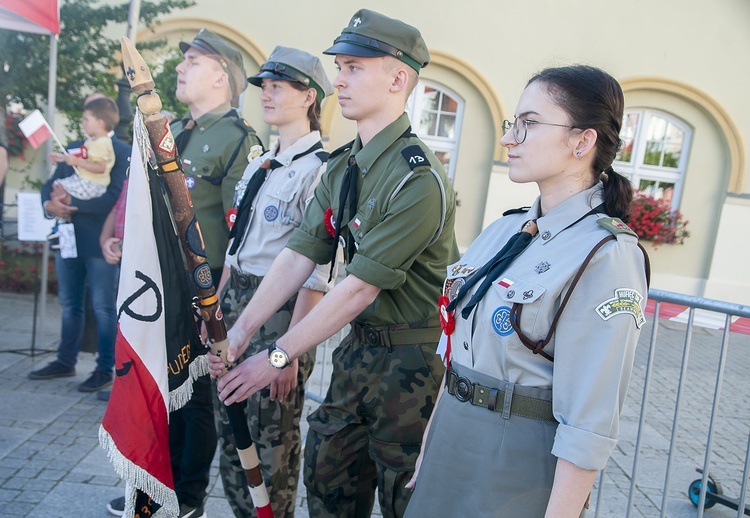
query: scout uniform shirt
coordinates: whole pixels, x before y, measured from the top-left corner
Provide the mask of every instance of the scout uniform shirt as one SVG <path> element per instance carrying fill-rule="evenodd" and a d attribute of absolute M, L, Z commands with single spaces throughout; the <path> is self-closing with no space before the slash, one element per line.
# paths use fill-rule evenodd
<path fill-rule="evenodd" d="M 326 167 L 318 155 L 312 152 L 292 162 L 293 157 L 308 150 L 321 139 L 320 131 L 312 131 L 295 142 L 283 152 L 278 155 L 279 143 L 266 153 L 251 160 L 242 178 L 236 185 L 235 206 L 242 200 L 249 180 L 266 160 L 274 159 L 283 165 L 270 171 L 255 198 L 244 235 L 234 237 L 242 242 L 235 255 L 226 254 L 225 265 L 245 273 L 261 277 L 265 276 L 272 263 L 284 247 L 293 229 L 300 226 L 305 210 Z M 329 270 L 327 265 L 319 265 L 303 287 L 323 292 L 328 291 L 328 280 Z"/>
<path fill-rule="evenodd" d="M 482 233 L 457 263 L 448 267 L 445 293 L 452 299 L 466 280 L 498 251 L 529 220 L 536 219 L 539 232 L 529 245 L 496 280 L 468 319 L 461 317 L 461 310 L 472 294 L 466 295 L 455 311 L 455 331 L 451 337 L 452 362 L 515 384 L 553 390 L 553 413 L 559 423 L 552 453 L 586 470 L 602 470 L 617 441 L 619 410 L 622 406 L 631 374 L 634 351 L 643 324 L 647 292 L 643 254 L 637 246 L 637 237 L 626 227 L 596 253 L 584 272 L 560 318 L 553 336 L 543 351 L 555 358 L 552 362 L 524 347 L 510 323 L 510 312 L 514 303 L 521 304 L 520 329 L 534 342 L 545 339 L 555 314 L 575 275 L 587 255 L 598 242 L 613 233 L 604 226 L 613 218 L 594 213 L 578 220 L 602 202 L 601 183 L 567 199 L 544 216 L 540 216 L 538 199 L 528 213 L 508 215 L 495 222 Z"/>
<path fill-rule="evenodd" d="M 191 135 L 184 149 L 178 149 L 179 155 L 183 163 L 186 183 L 192 200 L 195 214 L 200 226 L 209 265 L 213 268 L 220 268 L 223 263 L 228 241 L 229 229 L 225 216 L 232 205 L 235 185 L 241 177 L 248 163 L 248 156 L 253 145 L 261 145 L 253 129 L 242 119 L 228 114 L 231 108 L 228 103 L 196 119 Z M 184 124 L 189 120 L 189 116 L 184 119 L 174 121 L 171 126 L 175 138 L 184 131 Z M 227 167 L 236 150 L 236 158 L 227 172 Z"/>
<path fill-rule="evenodd" d="M 379 295 L 356 319 L 360 323 L 378 326 L 400 323 L 417 323 L 436 315 L 436 302 L 444 275 L 444 267 L 459 257 L 453 229 L 455 216 L 455 194 L 438 160 L 420 140 L 409 131 L 409 118 L 404 114 L 380 132 L 363 148 L 358 135 L 349 152 L 334 153 L 329 160 L 328 172 L 324 174 L 304 217 L 301 227 L 294 231 L 287 246 L 321 265 L 330 261 L 333 237 L 331 216 L 339 213 L 339 196 L 350 156 L 355 156 L 360 172 L 357 178 L 358 205 L 356 215 L 340 233 L 345 239 L 352 232 L 358 250 L 345 270 L 366 282 L 381 288 Z M 446 213 L 443 230 L 432 245 L 442 220 L 443 200 L 440 185 L 428 166 L 413 167 L 403 153 L 418 146 L 433 169 L 437 171 L 444 187 Z"/>

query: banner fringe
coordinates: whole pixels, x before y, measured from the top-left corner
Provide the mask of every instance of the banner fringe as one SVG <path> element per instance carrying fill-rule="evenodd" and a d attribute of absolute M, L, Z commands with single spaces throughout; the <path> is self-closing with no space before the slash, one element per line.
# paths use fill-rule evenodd
<path fill-rule="evenodd" d="M 135 490 L 138 489 L 150 496 L 154 501 L 161 506 L 159 510 L 151 516 L 155 518 L 178 518 L 180 513 L 179 505 L 175 491 L 162 483 L 145 470 L 128 459 L 119 451 L 113 439 L 103 426 L 99 427 L 99 444 L 105 451 L 116 473 L 127 482 L 127 493 L 125 497 L 125 506 L 124 517 L 129 518 L 134 517 Z"/>
<path fill-rule="evenodd" d="M 190 399 L 193 393 L 193 384 L 196 379 L 202 376 L 209 374 L 209 361 L 206 355 L 204 354 L 196 357 L 189 365 L 189 375 L 187 380 L 180 386 L 169 392 L 169 411 L 170 413 L 184 406 Z"/>

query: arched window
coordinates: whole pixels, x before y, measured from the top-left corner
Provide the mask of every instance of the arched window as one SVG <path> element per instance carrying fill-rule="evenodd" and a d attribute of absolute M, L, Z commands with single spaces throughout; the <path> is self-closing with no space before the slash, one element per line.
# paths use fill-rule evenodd
<path fill-rule="evenodd" d="M 692 132 L 689 126 L 679 119 L 660 111 L 645 109 L 635 110 L 626 110 L 620 135 L 624 146 L 615 158 L 615 169 L 629 178 L 633 184 L 635 189 L 658 198 L 665 198 L 670 202 L 673 209 L 678 209 L 681 194 Z"/>
<path fill-rule="evenodd" d="M 414 132 L 428 145 L 442 163 L 450 180 L 453 181 L 458 152 L 462 119 L 464 107 L 464 101 L 455 93 L 440 85 L 421 79 L 407 102 L 406 111 L 410 118 Z"/>

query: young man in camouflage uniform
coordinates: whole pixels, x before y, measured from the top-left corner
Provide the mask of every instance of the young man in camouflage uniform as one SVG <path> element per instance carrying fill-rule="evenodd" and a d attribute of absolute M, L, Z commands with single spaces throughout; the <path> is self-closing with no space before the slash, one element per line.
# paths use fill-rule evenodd
<path fill-rule="evenodd" d="M 254 355 L 235 367 L 218 382 L 219 396 L 225 404 L 242 400 L 270 383 L 288 363 L 350 323 L 353 330 L 333 353 L 333 371 L 330 389 L 321 407 L 308 418 L 310 425 L 305 452 L 305 478 L 310 516 L 370 516 L 377 486 L 383 516 L 402 516 L 410 495 L 404 487 L 414 468 L 426 422 L 431 414 L 444 368 L 435 351 L 440 334 L 436 303 L 447 264 L 459 258 L 454 233 L 455 195 L 436 156 L 412 133 L 403 108 L 418 79 L 418 71 L 429 62 L 429 53 L 417 28 L 365 9 L 357 12 L 326 54 L 334 54 L 339 73 L 334 83 L 344 117 L 357 121 L 358 135 L 352 143 L 332 153 L 329 164 L 302 223 L 274 263 L 251 302 L 229 333 L 229 361 L 234 361 L 263 322 L 302 285 L 316 265 L 329 261 L 341 238 L 345 244 L 347 277 L 333 288 L 311 312 L 264 353 Z M 220 359 L 211 356 L 213 376 L 220 372 Z"/>

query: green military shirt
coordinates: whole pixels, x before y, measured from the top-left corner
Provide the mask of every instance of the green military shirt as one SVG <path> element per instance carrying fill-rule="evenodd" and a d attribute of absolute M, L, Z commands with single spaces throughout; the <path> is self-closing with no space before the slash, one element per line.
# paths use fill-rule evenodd
<path fill-rule="evenodd" d="M 248 163 L 248 156 L 252 146 L 261 144 L 254 130 L 242 119 L 232 115 L 226 116 L 232 107 L 227 103 L 197 119 L 191 135 L 183 149 L 178 150 L 183 163 L 186 182 L 201 230 L 209 264 L 213 269 L 222 268 L 227 247 L 229 230 L 225 215 L 228 210 L 232 208 L 235 184 L 239 181 Z M 190 119 L 188 114 L 186 118 L 174 121 L 170 127 L 176 139 L 184 130 L 184 124 Z M 227 168 L 235 150 L 238 154 L 228 171 Z"/>
<path fill-rule="evenodd" d="M 354 237 L 357 250 L 346 271 L 381 289 L 379 296 L 356 318 L 358 322 L 379 326 L 400 323 L 415 323 L 437 315 L 437 301 L 447 265 L 458 260 L 458 250 L 454 233 L 455 211 L 455 193 L 439 161 L 424 143 L 408 131 L 410 119 L 404 114 L 380 132 L 364 148 L 358 135 L 351 149 L 332 156 L 315 192 L 315 197 L 308 207 L 301 226 L 293 232 L 287 246 L 322 265 L 330 260 L 333 241 L 330 224 L 325 224 L 331 213 L 336 218 L 339 207 L 339 195 L 350 156 L 355 156 L 361 172 L 357 179 L 358 204 L 356 215 L 340 233 L 345 239 L 350 232 Z M 437 172 L 445 191 L 445 218 L 442 232 L 436 237 L 441 224 L 443 208 L 443 192 L 431 168 Z M 414 145 L 419 147 L 418 153 L 429 162 L 429 166 L 418 157 L 409 161 L 415 150 Z"/>

